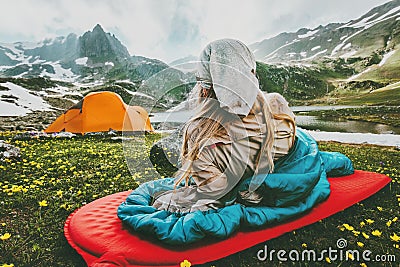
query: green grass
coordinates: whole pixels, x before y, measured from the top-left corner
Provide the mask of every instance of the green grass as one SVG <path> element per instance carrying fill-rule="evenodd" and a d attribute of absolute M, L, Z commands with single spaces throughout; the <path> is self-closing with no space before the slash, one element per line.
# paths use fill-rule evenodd
<path fill-rule="evenodd" d="M 1 132 L 0 137 L 21 149 L 21 159 L 0 161 L 0 236 L 5 240 L 0 240 L 0 265 L 9 264 L 16 266 L 85 266 L 84 261 L 68 244 L 63 235 L 63 226 L 68 215 L 78 208 L 94 200 L 110 194 L 136 188 L 138 184 L 158 177 L 155 169 L 144 162 L 154 141 L 159 139 L 161 135 L 148 135 L 144 143 L 142 136 L 133 137 L 129 144 L 129 162 L 137 163 L 135 175 L 131 175 L 127 166 L 121 141 L 112 140 L 108 137 L 75 137 L 71 139 L 51 138 L 15 138 L 15 133 Z M 284 235 L 241 252 L 203 266 L 266 266 L 265 262 L 257 261 L 257 252 L 267 244 L 269 248 L 286 250 L 295 249 L 300 251 L 306 248 L 321 250 L 336 246 L 336 241 L 340 238 L 348 239 L 349 249 L 361 249 L 356 242 L 361 242 L 365 249 L 371 250 L 375 254 L 394 254 L 400 259 L 399 241 L 395 241 L 395 234 L 400 237 L 400 216 L 399 212 L 400 198 L 400 152 L 394 148 L 363 145 L 354 145 L 320 142 L 321 150 L 342 152 L 352 159 L 356 168 L 387 174 L 393 179 L 392 183 L 372 197 L 322 221 Z M 303 266 L 326 266 L 328 262 L 324 261 L 318 264 L 303 264 Z M 346 263 L 332 262 L 329 266 L 347 266 Z M 273 262 L 272 266 L 287 266 L 288 263 Z M 374 236 L 372 232 L 379 229 L 381 236 Z M 355 229 L 351 231 L 346 229 L 347 224 Z"/>
<path fill-rule="evenodd" d="M 395 83 L 382 88 L 371 91 L 367 88 L 363 89 L 352 90 L 346 89 L 337 89 L 331 92 L 327 95 L 321 98 L 317 98 L 312 100 L 308 102 L 308 104 L 317 105 L 325 105 L 329 104 L 334 105 L 340 105 L 363 106 L 365 105 L 370 106 L 400 106 L 400 83 Z"/>
<path fill-rule="evenodd" d="M 392 89 L 382 90 L 377 90 L 370 93 L 368 92 L 363 92 L 356 95 L 349 96 L 344 96 L 340 98 L 337 102 L 337 104 L 350 105 L 385 105 L 396 106 L 394 105 L 400 106 L 400 85 Z"/>

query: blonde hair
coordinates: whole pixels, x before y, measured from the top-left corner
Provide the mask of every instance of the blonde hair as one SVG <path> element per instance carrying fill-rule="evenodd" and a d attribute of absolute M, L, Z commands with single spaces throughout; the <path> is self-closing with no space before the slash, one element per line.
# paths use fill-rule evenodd
<path fill-rule="evenodd" d="M 209 139 L 215 137 L 226 135 L 229 134 L 223 125 L 226 117 L 226 111 L 219 107 L 212 113 L 212 118 L 208 117 L 199 117 L 195 118 L 189 122 L 184 131 L 181 153 L 182 168 L 175 174 L 176 178 L 175 187 L 184 180 L 187 187 L 189 179 L 192 172 L 192 167 L 193 163 L 198 157 L 202 144 Z M 260 91 L 257 96 L 256 104 L 258 101 L 259 105 L 256 109 L 254 104 L 249 114 L 254 114 L 260 111 L 262 112 L 265 125 L 267 130 L 255 163 L 256 168 L 254 174 L 258 173 L 260 164 L 259 163 L 265 153 L 268 164 L 268 171 L 272 173 L 274 166 L 273 157 L 274 159 L 273 151 L 275 126 L 271 109 L 262 92 Z M 199 98 L 213 99 L 217 99 L 212 86 L 205 95 L 201 89 L 200 91 Z M 188 146 L 189 136 L 192 136 L 193 145 L 189 150 Z M 196 121 L 196 127 L 189 128 L 194 121 Z M 198 132 L 194 136 L 193 134 L 194 130 Z M 189 132 L 190 129 L 193 132 Z"/>

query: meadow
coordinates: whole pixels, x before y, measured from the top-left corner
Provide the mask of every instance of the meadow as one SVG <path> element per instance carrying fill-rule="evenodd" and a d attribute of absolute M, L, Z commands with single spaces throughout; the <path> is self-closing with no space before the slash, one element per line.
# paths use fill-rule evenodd
<path fill-rule="evenodd" d="M 131 137 L 128 151 L 120 139 L 113 139 L 108 136 L 78 136 L 71 138 L 31 138 L 24 134 L 13 132 L 0 132 L 0 138 L 20 149 L 21 154 L 19 158 L 0 160 L 0 266 L 85 266 L 84 261 L 68 244 L 63 234 L 63 226 L 67 217 L 76 209 L 92 201 L 107 195 L 136 188 L 139 184 L 160 177 L 154 167 L 144 162 L 147 158 L 152 144 L 162 137 L 158 134 Z M 321 250 L 336 246 L 337 239 L 342 238 L 347 240 L 349 249 L 370 250 L 376 255 L 395 255 L 398 263 L 390 262 L 380 263 L 337 261 L 327 258 L 318 263 L 280 262 L 273 262 L 273 266 L 398 266 L 400 258 L 400 151 L 394 147 L 383 147 L 367 145 L 355 145 L 330 142 L 319 142 L 320 149 L 326 151 L 339 151 L 350 157 L 356 169 L 371 171 L 385 174 L 392 178 L 392 182 L 375 195 L 337 214 L 311 225 L 286 234 L 215 262 L 208 263 L 203 266 L 264 266 L 268 264 L 257 259 L 257 252 L 265 246 L 278 250 L 297 250 L 312 249 Z M 135 172 L 131 173 L 127 165 L 126 152 L 130 153 L 128 161 L 135 163 Z"/>

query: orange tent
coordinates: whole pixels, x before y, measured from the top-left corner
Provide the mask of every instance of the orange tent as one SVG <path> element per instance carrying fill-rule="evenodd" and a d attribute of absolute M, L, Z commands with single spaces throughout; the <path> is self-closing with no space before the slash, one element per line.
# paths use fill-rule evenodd
<path fill-rule="evenodd" d="M 126 105 L 118 94 L 106 91 L 104 92 L 94 92 L 87 95 L 83 99 L 60 116 L 50 125 L 45 130 L 46 133 L 60 132 L 63 131 L 75 133 L 100 132 L 112 130 L 121 131 L 154 131 L 146 110 L 138 106 L 132 106 Z"/>

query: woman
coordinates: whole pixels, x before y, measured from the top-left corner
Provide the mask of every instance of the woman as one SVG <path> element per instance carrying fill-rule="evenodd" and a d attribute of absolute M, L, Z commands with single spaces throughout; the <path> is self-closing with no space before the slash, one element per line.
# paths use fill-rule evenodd
<path fill-rule="evenodd" d="M 181 157 L 183 166 L 177 176 L 177 184 L 184 180 L 187 186 L 167 192 L 156 196 L 153 206 L 160 209 L 176 212 L 187 212 L 220 208 L 236 200 L 236 192 L 232 190 L 242 178 L 249 177 L 260 171 L 269 173 L 273 170 L 274 160 L 286 155 L 294 142 L 294 116 L 288 107 L 286 101 L 277 93 L 270 98 L 276 113 L 286 114 L 285 118 L 274 118 L 269 103 L 259 89 L 259 85 L 256 76 L 256 63 L 253 55 L 247 47 L 240 41 L 229 39 L 222 39 L 210 43 L 201 54 L 197 72 L 198 81 L 195 90 L 199 91 L 199 101 L 200 107 L 193 119 L 189 121 L 185 130 Z M 242 193 L 242 201 L 261 202 L 261 196 L 254 200 L 255 194 Z M 190 177 L 193 185 L 187 185 Z"/>
<path fill-rule="evenodd" d="M 353 173 L 351 161 L 345 156 L 339 153 L 320 152 L 315 140 L 298 128 L 295 133 L 294 116 L 283 97 L 278 94 L 264 94 L 260 91 L 256 73 L 256 63 L 253 55 L 245 45 L 239 41 L 230 39 L 223 39 L 209 43 L 201 54 L 197 72 L 198 82 L 194 89 L 199 91 L 199 107 L 193 119 L 189 121 L 185 130 L 181 156 L 182 166 L 175 178 L 168 178 L 144 183 L 134 190 L 118 208 L 118 217 L 134 230 L 153 236 L 169 244 L 187 244 L 209 236 L 224 238 L 230 235 L 241 226 L 250 227 L 258 227 L 280 222 L 309 210 L 329 196 L 330 191 L 327 174 L 345 175 Z"/>

